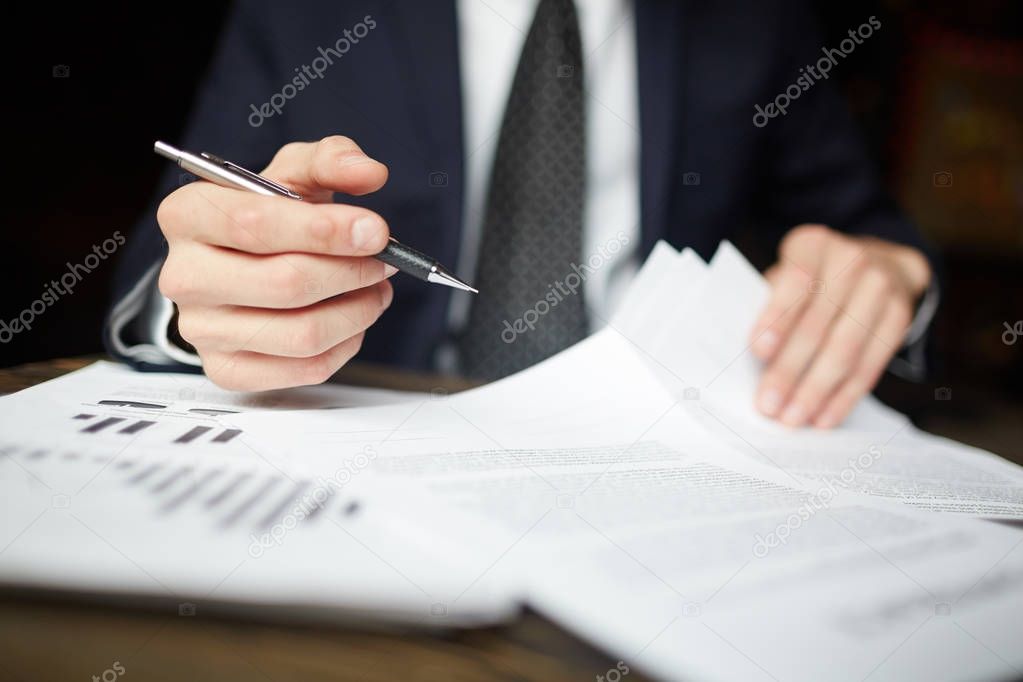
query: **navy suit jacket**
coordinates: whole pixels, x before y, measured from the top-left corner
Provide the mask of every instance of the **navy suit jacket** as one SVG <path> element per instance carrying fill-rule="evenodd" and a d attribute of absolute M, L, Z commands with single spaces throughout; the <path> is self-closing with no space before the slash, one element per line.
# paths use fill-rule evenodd
<path fill-rule="evenodd" d="M 754 124 L 755 105 L 765 105 L 797 80 L 800 67 L 818 62 L 824 44 L 807 6 L 788 0 L 635 0 L 641 144 L 641 258 L 659 238 L 709 257 L 720 241 L 747 227 L 775 242 L 787 228 L 806 222 L 823 223 L 844 231 L 870 234 L 923 248 L 918 235 L 888 201 L 844 103 L 829 79 L 817 82 L 793 102 L 787 113 L 760 127 Z M 232 9 L 180 146 L 191 151 L 209 151 L 251 168 L 261 169 L 283 144 L 342 133 L 356 140 L 368 154 L 390 166 L 390 180 L 381 191 L 365 197 L 338 196 L 338 200 L 366 206 L 382 214 L 400 239 L 452 265 L 458 262 L 464 193 L 464 157 L 459 54 L 455 0 L 420 0 L 404 2 L 309 0 L 300 3 L 248 0 Z M 412 368 L 431 369 L 436 348 L 445 340 L 449 289 L 397 275 L 393 305 L 369 331 L 360 358 Z M 115 296 L 119 299 L 166 250 L 154 217 L 159 200 L 179 185 L 180 169 L 168 168 L 152 206 L 131 237 L 117 277 Z M 317 58 L 360 22 L 376 25 L 327 69 L 268 118 L 252 114 Z"/>

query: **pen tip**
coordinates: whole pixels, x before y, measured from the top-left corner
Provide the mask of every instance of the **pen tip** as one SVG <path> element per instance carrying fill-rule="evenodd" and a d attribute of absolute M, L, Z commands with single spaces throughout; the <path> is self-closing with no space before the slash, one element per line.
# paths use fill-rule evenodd
<path fill-rule="evenodd" d="M 478 290 L 439 266 L 438 266 L 428 275 L 428 280 L 431 282 L 448 286 L 457 289 L 467 291 L 474 293 L 479 293 Z"/>

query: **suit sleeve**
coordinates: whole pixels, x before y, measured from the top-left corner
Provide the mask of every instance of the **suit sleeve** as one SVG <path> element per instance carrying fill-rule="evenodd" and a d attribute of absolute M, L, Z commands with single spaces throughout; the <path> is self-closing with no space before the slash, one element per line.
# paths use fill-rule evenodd
<path fill-rule="evenodd" d="M 210 151 L 248 167 L 261 168 L 286 141 L 280 117 L 254 117 L 252 106 L 258 107 L 282 84 L 275 81 L 275 53 L 269 41 L 273 32 L 263 25 L 263 2 L 240 2 L 229 13 L 207 74 L 198 89 L 183 139 L 176 145 L 193 152 Z M 133 230 L 115 275 L 112 302 L 105 319 L 104 344 L 111 355 L 141 370 L 166 371 L 198 371 L 198 357 L 172 333 L 175 316 L 173 304 L 159 293 L 157 286 L 159 269 L 166 255 L 166 245 L 156 221 L 157 207 L 164 197 L 193 178 L 176 166 L 168 163 L 149 206 Z"/>

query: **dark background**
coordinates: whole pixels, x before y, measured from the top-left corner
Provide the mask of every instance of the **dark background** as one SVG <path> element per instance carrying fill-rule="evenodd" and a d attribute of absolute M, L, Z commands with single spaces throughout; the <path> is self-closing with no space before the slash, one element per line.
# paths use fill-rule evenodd
<path fill-rule="evenodd" d="M 892 191 L 944 256 L 947 286 L 933 332 L 937 354 L 930 379 L 918 385 L 887 377 L 878 392 L 923 427 L 1023 460 L 1023 336 L 1009 344 L 1016 321 L 1023 332 L 1023 4 L 1017 0 L 834 2 L 816 1 L 829 47 L 874 13 L 883 27 L 831 73 L 839 79 Z M 150 151 L 154 139 L 178 140 L 195 84 L 202 76 L 226 11 L 225 2 L 168 4 L 154 27 L 144 2 L 118 7 L 40 7 L 32 41 L 11 40 L 5 48 L 17 51 L 5 63 L 18 64 L 7 96 L 8 134 L 5 138 L 4 247 L 0 252 L 5 284 L 0 290 L 0 319 L 10 320 L 42 293 L 46 286 L 118 229 L 126 234 L 149 200 L 163 162 Z M 100 330 L 114 263 L 109 259 L 36 320 L 33 329 L 0 346 L 0 366 L 101 351 Z M 23 30 L 10 22 L 10 34 Z"/>

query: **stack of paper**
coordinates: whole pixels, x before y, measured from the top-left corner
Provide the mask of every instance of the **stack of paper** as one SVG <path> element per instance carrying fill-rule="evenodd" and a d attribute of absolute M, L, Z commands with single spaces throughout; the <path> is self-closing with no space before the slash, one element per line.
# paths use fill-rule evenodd
<path fill-rule="evenodd" d="M 5 495 L 14 511 L 0 522 L 0 581 L 43 588 L 172 595 L 211 606 L 257 604 L 304 615 L 343 614 L 463 626 L 507 617 L 524 601 L 634 667 L 666 679 L 1001 679 L 1022 671 L 1023 535 L 1016 526 L 981 519 L 1023 519 L 1023 473 L 1002 459 L 920 433 L 900 415 L 868 398 L 842 428 L 828 433 L 786 430 L 760 417 L 751 406 L 759 368 L 746 346 L 747 333 L 767 295 L 764 281 L 727 243 L 709 264 L 659 243 L 609 326 L 582 343 L 513 377 L 466 393 L 406 395 L 324 387 L 280 394 L 261 404 L 226 396 L 195 377 L 143 377 L 105 364 L 0 401 Z M 306 401 L 302 410 L 274 399 Z"/>

